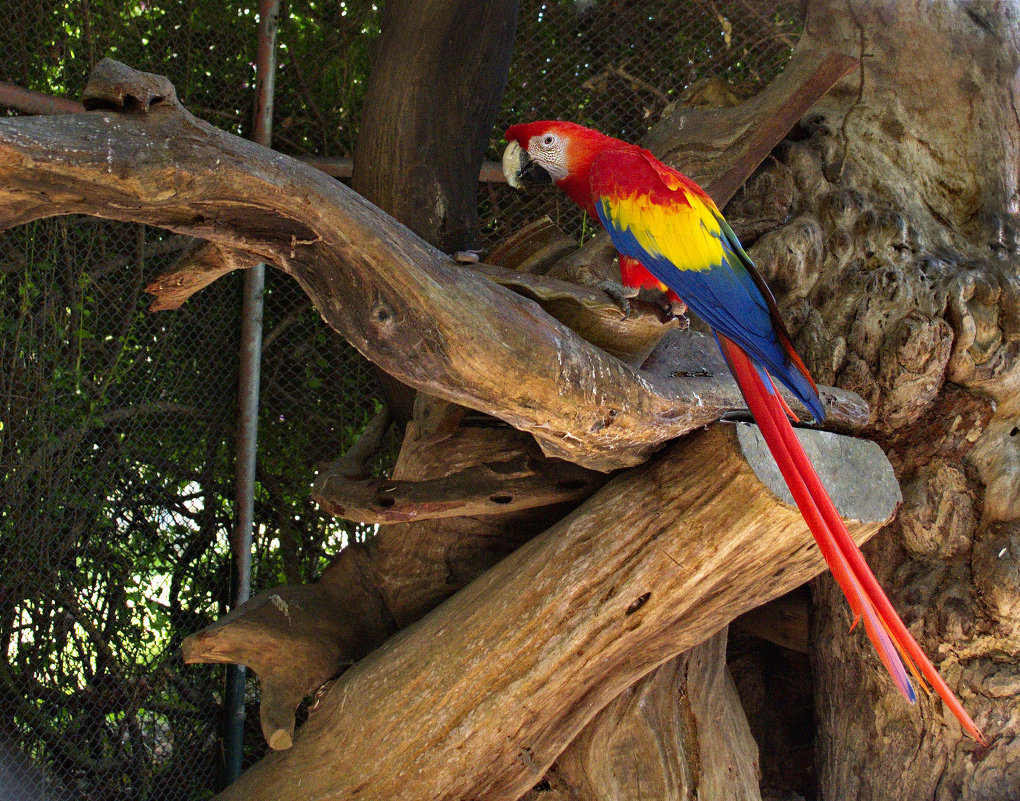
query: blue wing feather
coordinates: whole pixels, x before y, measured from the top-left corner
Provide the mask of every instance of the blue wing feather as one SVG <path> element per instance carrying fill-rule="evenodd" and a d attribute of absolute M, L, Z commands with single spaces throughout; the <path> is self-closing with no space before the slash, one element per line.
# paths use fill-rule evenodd
<path fill-rule="evenodd" d="M 804 404 L 816 419 L 824 420 L 824 411 L 813 384 L 792 362 L 777 334 L 769 301 L 763 294 L 769 288 L 755 280 L 754 265 L 730 227 L 715 210 L 706 208 L 717 224 L 710 230 L 700 221 L 702 230 L 691 235 L 714 238 L 719 262 L 712 264 L 679 264 L 663 251 L 684 252 L 679 248 L 666 246 L 666 232 L 655 230 L 655 226 L 670 224 L 668 217 L 656 216 L 649 225 L 638 227 L 649 221 L 638 213 L 625 218 L 614 198 L 603 196 L 596 199 L 595 210 L 617 249 L 622 254 L 638 260 L 659 280 L 679 295 L 694 313 L 712 328 L 738 344 L 756 361 L 790 389 Z M 600 183 L 611 179 L 606 165 L 600 164 Z M 683 221 L 690 225 L 690 214 Z M 662 184 L 660 191 L 670 191 Z"/>

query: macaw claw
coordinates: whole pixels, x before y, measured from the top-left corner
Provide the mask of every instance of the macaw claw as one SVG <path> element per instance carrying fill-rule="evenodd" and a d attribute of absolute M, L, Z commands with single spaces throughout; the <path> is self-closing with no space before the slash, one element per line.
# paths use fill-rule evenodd
<path fill-rule="evenodd" d="M 622 311 L 625 319 L 629 318 L 632 312 L 630 298 L 638 297 L 639 289 L 626 286 L 618 282 L 607 279 L 599 282 L 596 287 L 605 293 Z"/>

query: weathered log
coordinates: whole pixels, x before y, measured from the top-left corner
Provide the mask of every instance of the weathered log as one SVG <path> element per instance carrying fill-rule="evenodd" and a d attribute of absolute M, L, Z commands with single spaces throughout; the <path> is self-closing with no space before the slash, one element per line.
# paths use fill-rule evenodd
<path fill-rule="evenodd" d="M 726 629 L 657 668 L 614 699 L 581 732 L 557 760 L 548 778 L 550 785 L 568 788 L 562 795 L 563 801 L 706 801 L 713 799 L 732 801 L 760 801 L 757 749 L 726 666 Z M 548 796 L 536 793 L 524 801 L 542 801 Z"/>
<path fill-rule="evenodd" d="M 742 103 L 726 108 L 699 108 L 678 104 L 667 110 L 646 137 L 645 145 L 667 162 L 700 183 L 721 209 L 759 165 L 822 96 L 844 76 L 858 66 L 858 58 L 837 50 L 805 47 L 803 41 L 781 74 L 760 92 Z"/>
<path fill-rule="evenodd" d="M 421 520 L 381 527 L 374 541 L 373 568 L 380 592 L 391 614 L 401 628 L 413 623 L 528 540 L 544 531 L 557 519 L 574 507 L 574 503 L 555 507 L 476 516 Z M 499 460 L 534 460 L 539 453 L 533 439 L 523 432 L 501 425 L 486 425 L 487 420 L 466 421 L 442 438 L 437 437 L 430 414 L 437 404 L 418 402 L 414 418 L 407 427 L 398 459 L 393 471 L 393 479 L 408 481 L 438 480 L 454 474 L 466 474 L 475 466 Z"/>
<path fill-rule="evenodd" d="M 271 755 L 242 776 L 221 798 L 271 799 L 299 781 L 303 793 L 340 798 L 516 798 L 531 786 L 590 718 L 636 679 L 676 654 L 704 640 L 743 611 L 792 588 L 824 567 L 798 512 L 777 499 L 745 461 L 756 458 L 756 428 L 724 425 L 693 435 L 659 459 L 616 478 L 565 520 L 520 548 L 436 610 L 383 645 L 340 677 L 299 732 L 285 761 Z M 887 462 L 877 446 L 859 441 L 858 464 L 819 465 L 837 503 L 865 504 L 849 514 L 879 522 L 888 518 L 898 502 L 898 490 Z M 885 494 L 865 498 L 847 491 L 846 475 L 885 474 Z M 878 522 L 852 525 L 856 538 L 866 539 Z M 802 431 L 805 440 L 838 435 Z"/>
<path fill-rule="evenodd" d="M 145 292 L 156 296 L 150 307 L 151 311 L 173 310 L 179 308 L 189 297 L 229 272 L 250 268 L 259 262 L 257 257 L 249 256 L 238 250 L 202 240 L 196 240 L 176 260 L 173 267 L 146 285 Z"/>
<path fill-rule="evenodd" d="M 302 698 L 316 690 L 346 667 L 369 652 L 395 628 L 385 609 L 372 577 L 369 553 L 359 545 L 348 546 L 316 583 L 305 585 L 286 585 L 263 591 L 199 633 L 187 637 L 181 645 L 185 663 L 242 663 L 258 673 L 261 692 L 260 719 L 265 740 L 275 750 L 290 748 L 295 726 L 295 711 Z"/>
<path fill-rule="evenodd" d="M 183 652 L 187 662 L 235 662 L 248 665 L 258 675 L 262 691 L 260 715 L 265 739 L 276 750 L 288 749 L 293 741 L 296 707 L 306 695 L 321 691 L 322 685 L 383 642 L 395 629 L 412 623 L 548 525 L 544 510 L 433 520 L 387 526 L 366 545 L 353 544 L 338 555 L 316 583 L 268 589 L 230 615 L 183 641 Z M 446 424 L 431 417 L 442 404 L 419 394 L 394 473 L 396 480 L 422 481 L 454 474 L 469 475 L 472 467 L 497 455 L 507 461 L 536 460 L 539 449 L 528 435 L 507 427 L 460 427 L 437 436 Z M 366 475 L 366 462 L 385 430 L 388 415 L 381 411 L 368 425 L 360 438 L 342 457 L 324 469 L 322 476 L 339 480 Z"/>

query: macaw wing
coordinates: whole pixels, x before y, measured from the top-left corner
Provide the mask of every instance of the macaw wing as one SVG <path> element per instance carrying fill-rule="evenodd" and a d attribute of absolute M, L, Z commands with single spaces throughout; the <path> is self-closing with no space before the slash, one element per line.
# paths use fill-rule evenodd
<path fill-rule="evenodd" d="M 731 229 L 709 197 L 693 182 L 640 149 L 606 151 L 595 158 L 591 172 L 591 186 L 597 214 L 619 252 L 641 262 L 650 272 L 679 295 L 698 316 L 719 333 L 736 342 L 802 399 L 817 419 L 823 415 L 813 382 L 793 348 L 772 296 Z"/>

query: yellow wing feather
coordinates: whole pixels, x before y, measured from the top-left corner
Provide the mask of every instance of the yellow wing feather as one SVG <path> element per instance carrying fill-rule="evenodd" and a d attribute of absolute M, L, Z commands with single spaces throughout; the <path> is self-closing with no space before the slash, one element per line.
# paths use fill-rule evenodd
<path fill-rule="evenodd" d="M 654 258 L 665 259 L 681 270 L 705 270 L 721 264 L 723 259 L 722 231 L 717 217 L 701 198 L 685 192 L 690 204 L 677 203 L 665 205 L 653 201 L 648 194 L 636 193 L 620 197 L 603 199 L 604 207 L 620 230 L 629 230 L 641 246 Z"/>

